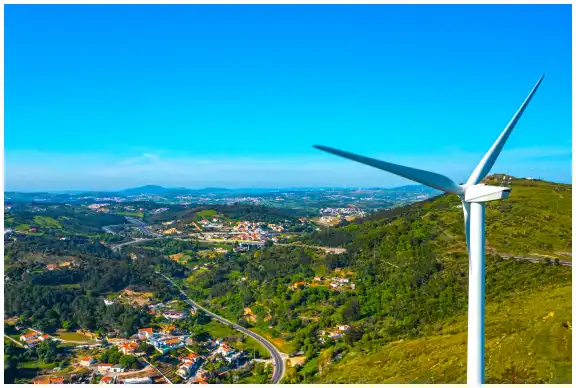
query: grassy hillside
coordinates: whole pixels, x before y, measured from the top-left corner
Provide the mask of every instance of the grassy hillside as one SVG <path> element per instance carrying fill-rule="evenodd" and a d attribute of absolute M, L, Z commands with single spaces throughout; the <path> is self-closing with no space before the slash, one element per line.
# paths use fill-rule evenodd
<path fill-rule="evenodd" d="M 486 212 L 486 227 L 487 251 L 504 255 L 535 256 L 542 255 L 567 260 L 571 259 L 571 210 L 572 200 L 571 185 L 523 179 L 513 179 L 510 185 L 512 192 L 508 200 L 488 202 Z M 438 252 L 466 252 L 461 201 L 454 195 L 443 195 L 434 199 L 404 207 L 381 212 L 342 227 L 328 229 L 314 234 L 310 237 L 309 242 L 333 246 L 347 246 L 353 249 L 368 240 L 375 242 L 379 236 L 384 236 L 392 232 L 405 233 L 409 231 L 417 238 L 426 238 Z"/>
<path fill-rule="evenodd" d="M 486 383 L 571 383 L 571 355 L 572 347 L 571 312 L 571 286 L 567 285 L 534 293 L 525 294 L 499 302 L 488 302 L 486 309 Z M 459 315 L 427 337 L 411 340 L 403 340 L 390 343 L 374 342 L 369 350 L 356 347 L 336 364 L 329 365 L 317 380 L 322 383 L 466 383 L 466 346 L 467 340 L 466 325 L 467 315 Z"/>
<path fill-rule="evenodd" d="M 466 381 L 467 274 L 468 270 L 461 204 L 457 197 L 445 195 L 403 208 L 387 210 L 347 225 L 321 231 L 310 236 L 308 241 L 317 244 L 347 247 L 359 279 L 357 289 L 362 316 L 356 324 L 365 329 L 362 339 L 351 345 L 338 344 L 331 348 L 325 348 L 297 371 L 308 382 L 339 383 L 402 383 L 406 382 L 457 383 Z M 499 256 L 547 257 L 571 260 L 571 185 L 517 179 L 511 183 L 512 193 L 509 200 L 487 204 L 487 249 L 492 255 L 487 257 L 486 280 L 487 305 L 486 318 L 486 380 L 493 383 L 571 383 L 571 268 L 542 263 L 538 264 L 526 261 L 502 260 Z"/>

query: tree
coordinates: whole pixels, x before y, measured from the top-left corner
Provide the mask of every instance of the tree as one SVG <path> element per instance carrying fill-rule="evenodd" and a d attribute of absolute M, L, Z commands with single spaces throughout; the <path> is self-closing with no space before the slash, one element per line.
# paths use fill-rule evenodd
<path fill-rule="evenodd" d="M 137 367 L 137 358 L 131 355 L 123 355 L 119 358 L 119 362 L 123 367 L 131 369 L 136 369 Z"/>
<path fill-rule="evenodd" d="M 350 300 L 343 305 L 340 312 L 341 312 L 343 318 L 348 321 L 354 321 L 360 318 L 360 306 L 357 299 L 355 298 L 351 298 Z"/>
<path fill-rule="evenodd" d="M 344 339 L 347 344 L 351 346 L 352 345 L 356 342 L 362 339 L 364 332 L 362 328 L 357 326 L 351 326 L 346 332 L 344 336 Z"/>
<path fill-rule="evenodd" d="M 138 352 L 148 354 L 146 355 L 151 355 L 154 351 L 154 346 L 153 346 L 146 342 L 141 342 L 138 347 Z"/>
<path fill-rule="evenodd" d="M 15 357 L 8 355 L 5 356 L 4 367 L 4 382 L 7 383 L 14 383 L 15 378 L 17 374 L 17 360 Z"/>
<path fill-rule="evenodd" d="M 51 363 L 55 361 L 57 356 L 58 350 L 56 342 L 50 339 L 46 339 L 40 343 L 40 345 L 36 348 L 36 352 L 39 359 L 44 363 Z"/>
<path fill-rule="evenodd" d="M 298 374 L 296 368 L 292 366 L 289 360 L 288 360 L 286 364 L 286 373 L 285 377 L 283 381 L 287 383 L 296 384 L 300 383 L 302 380 L 302 376 Z"/>

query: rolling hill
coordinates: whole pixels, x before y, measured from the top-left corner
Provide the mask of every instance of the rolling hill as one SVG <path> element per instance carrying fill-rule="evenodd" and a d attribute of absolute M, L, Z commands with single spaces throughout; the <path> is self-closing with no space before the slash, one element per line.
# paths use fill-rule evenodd
<path fill-rule="evenodd" d="M 572 197 L 571 185 L 524 179 L 512 179 L 511 183 L 512 193 L 507 200 L 488 203 L 486 211 L 486 228 L 487 252 L 507 256 L 514 255 L 556 258 L 570 260 L 572 239 L 571 217 Z M 312 235 L 307 241 L 321 245 L 336 246 L 348 246 L 351 250 L 369 240 L 373 246 L 379 238 L 391 233 L 408 232 L 415 238 L 426 238 L 437 252 L 466 252 L 462 212 L 460 200 L 455 195 L 442 195 L 431 199 L 408 206 L 382 211 L 342 227 L 326 229 Z M 491 175 L 486 182 L 496 184 L 495 178 Z"/>
<path fill-rule="evenodd" d="M 460 202 L 456 196 L 443 195 L 414 205 L 381 212 L 341 227 L 323 230 L 310 236 L 308 242 L 322 245 L 345 246 L 354 259 L 356 271 L 372 274 L 371 284 L 358 291 L 368 296 L 359 299 L 366 316 L 358 324 L 366 328 L 362 339 L 348 348 L 338 346 L 326 349 L 302 368 L 301 373 L 314 362 L 316 373 L 305 381 L 323 383 L 466 383 L 466 304 L 467 260 Z M 572 342 L 571 269 L 547 259 L 571 260 L 571 185 L 524 179 L 511 179 L 512 194 L 506 201 L 490 203 L 487 207 L 486 340 L 486 382 L 491 383 L 571 383 L 571 340 Z M 540 264 L 524 260 L 503 259 L 508 257 L 544 259 Z M 437 270 L 423 270 L 427 257 Z M 413 247 L 427 246 L 432 252 L 423 254 Z M 497 184 L 501 176 L 491 176 L 486 183 Z M 408 302 L 398 296 L 407 293 L 412 296 L 413 302 Z M 370 307 L 365 302 L 373 299 L 380 301 Z"/>

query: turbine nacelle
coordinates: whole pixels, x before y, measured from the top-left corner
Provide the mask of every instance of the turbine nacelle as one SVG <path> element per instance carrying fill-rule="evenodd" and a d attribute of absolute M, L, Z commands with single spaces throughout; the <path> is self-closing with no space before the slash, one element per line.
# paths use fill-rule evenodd
<path fill-rule="evenodd" d="M 511 189 L 506 187 L 489 186 L 482 184 L 477 184 L 466 187 L 464 196 L 463 201 L 473 203 L 480 203 L 492 201 L 505 199 L 509 196 Z"/>

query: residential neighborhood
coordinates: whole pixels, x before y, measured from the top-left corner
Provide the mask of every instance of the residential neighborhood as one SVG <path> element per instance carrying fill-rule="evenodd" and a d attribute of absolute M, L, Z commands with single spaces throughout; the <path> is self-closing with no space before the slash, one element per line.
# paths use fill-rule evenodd
<path fill-rule="evenodd" d="M 36 377 L 31 382 L 35 384 L 89 383 L 110 384 L 175 383 L 208 384 L 208 377 L 214 373 L 221 374 L 246 366 L 250 358 L 246 352 L 234 348 L 226 341 L 220 338 L 208 338 L 201 341 L 193 340 L 190 334 L 176 335 L 169 335 L 166 329 L 157 330 L 150 327 L 138 329 L 134 335 L 122 341 L 105 338 L 95 344 L 76 347 L 77 356 L 73 364 L 75 373 L 62 375 L 58 373 Z M 40 342 L 47 340 L 59 343 L 64 341 L 32 329 L 30 329 L 18 337 L 24 346 L 33 348 Z M 122 355 L 119 363 L 106 362 L 116 351 Z M 192 350 L 188 344 L 192 344 L 199 352 Z M 218 365 L 216 370 L 208 365 L 213 364 Z M 54 368 L 54 372 L 58 372 L 62 368 Z"/>

